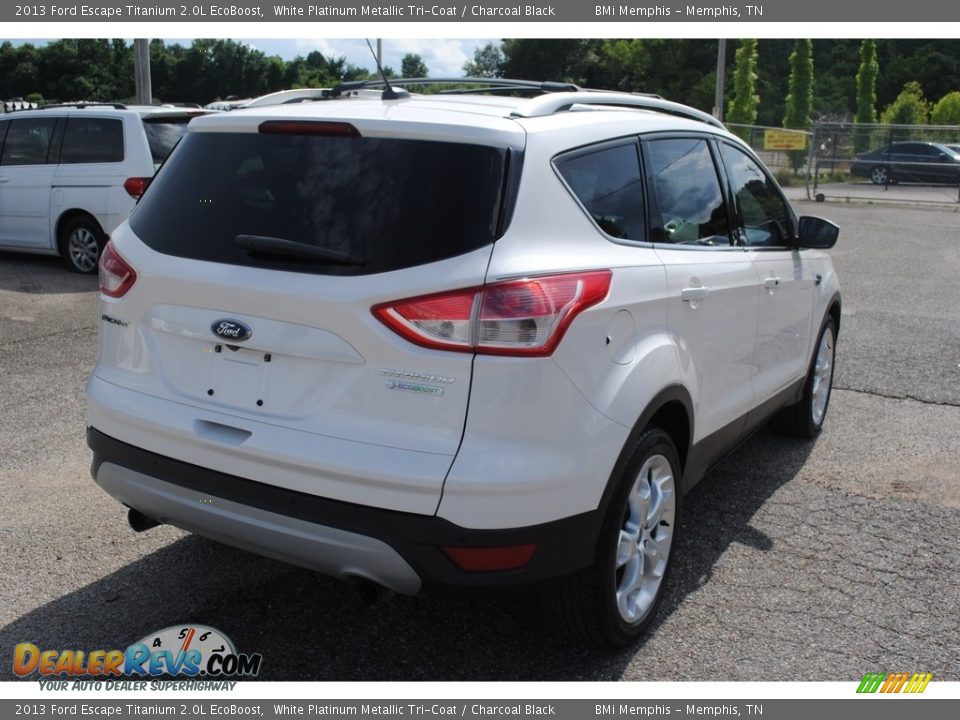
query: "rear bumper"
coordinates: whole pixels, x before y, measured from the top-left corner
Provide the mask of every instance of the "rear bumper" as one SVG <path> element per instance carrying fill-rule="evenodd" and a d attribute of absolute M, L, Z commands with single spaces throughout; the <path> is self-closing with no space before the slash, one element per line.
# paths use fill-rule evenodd
<path fill-rule="evenodd" d="M 599 513 L 594 511 L 534 526 L 509 529 L 479 530 L 462 527 L 442 518 L 383 509 L 332 500 L 203 468 L 131 446 L 90 427 L 86 438 L 93 452 L 92 476 L 105 491 L 124 504 L 152 518 L 222 542 L 339 577 L 363 577 L 405 594 L 445 594 L 455 588 L 525 587 L 590 565 L 599 527 Z M 461 569 L 441 551 L 441 546 L 497 547 L 536 544 L 536 551 L 527 566 L 511 571 L 469 572 Z"/>

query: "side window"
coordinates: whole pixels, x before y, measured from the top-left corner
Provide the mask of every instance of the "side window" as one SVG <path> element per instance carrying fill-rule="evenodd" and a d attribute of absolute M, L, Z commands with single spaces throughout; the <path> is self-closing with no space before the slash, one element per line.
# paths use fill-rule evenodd
<path fill-rule="evenodd" d="M 1 152 L 4 145 L 4 141 L 7 129 L 9 122 L 5 120 L 0 120 L 0 150 Z"/>
<path fill-rule="evenodd" d="M 728 173 L 740 216 L 744 226 L 745 244 L 749 246 L 770 246 L 775 247 L 788 245 L 791 238 L 791 214 L 787 203 L 776 185 L 755 161 L 739 149 L 721 142 L 721 154 Z"/>
<path fill-rule="evenodd" d="M 0 165 L 33 165 L 46 163 L 51 140 L 56 122 L 55 118 L 28 118 L 11 120 L 0 158 Z"/>
<path fill-rule="evenodd" d="M 124 154 L 122 121 L 118 119 L 87 117 L 71 117 L 67 119 L 60 159 L 60 164 L 119 162 L 123 160 Z"/>
<path fill-rule="evenodd" d="M 731 245 L 727 214 L 715 165 L 706 140 L 694 138 L 654 140 L 648 143 L 652 182 L 656 195 L 660 218 L 654 218 L 656 242 L 713 246 L 727 246 Z"/>
<path fill-rule="evenodd" d="M 636 144 L 632 142 L 621 145 L 604 147 L 563 157 L 555 161 L 555 166 L 573 193 L 603 232 L 615 238 L 634 240 L 644 240 L 645 223 L 639 158 Z"/>

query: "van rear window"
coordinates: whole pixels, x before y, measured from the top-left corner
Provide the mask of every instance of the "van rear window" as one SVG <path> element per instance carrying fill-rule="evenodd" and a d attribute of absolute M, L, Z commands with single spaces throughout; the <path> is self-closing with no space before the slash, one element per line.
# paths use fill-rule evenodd
<path fill-rule="evenodd" d="M 131 216 L 130 225 L 145 244 L 164 254 L 215 262 L 325 274 L 354 275 L 390 271 L 450 258 L 482 247 L 495 239 L 503 192 L 507 150 L 485 146 L 401 139 L 252 133 L 187 133 Z M 237 241 L 238 235 L 266 239 L 254 248 Z M 291 247 L 290 242 L 304 247 L 294 253 L 275 253 L 275 246 Z M 350 258 L 350 262 L 327 261 L 330 256 Z"/>

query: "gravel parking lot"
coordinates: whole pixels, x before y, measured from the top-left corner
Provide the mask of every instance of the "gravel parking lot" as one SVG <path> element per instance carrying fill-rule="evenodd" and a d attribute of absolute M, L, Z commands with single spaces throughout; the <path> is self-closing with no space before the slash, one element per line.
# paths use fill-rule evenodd
<path fill-rule="evenodd" d="M 614 655 L 585 649 L 554 635 L 529 597 L 443 601 L 398 597 L 364 608 L 348 585 L 164 527 L 136 535 L 126 525 L 124 509 L 96 487 L 89 475 L 81 392 L 96 355 L 96 280 L 65 273 L 55 259 L 0 255 L 0 488 L 0 577 L 0 664 L 9 680 L 13 645 L 29 640 L 42 648 L 119 649 L 154 630 L 188 621 L 213 625 L 231 637 L 240 651 L 263 653 L 262 680 L 859 680 L 865 672 L 930 671 L 936 679 L 960 680 L 960 592 L 960 479 L 960 214 L 944 210 L 829 203 L 798 203 L 799 212 L 829 216 L 843 227 L 833 255 L 845 289 L 835 390 L 823 435 L 814 443 L 798 443 L 763 430 L 713 471 L 686 499 L 678 559 L 661 615 L 644 642 Z"/>

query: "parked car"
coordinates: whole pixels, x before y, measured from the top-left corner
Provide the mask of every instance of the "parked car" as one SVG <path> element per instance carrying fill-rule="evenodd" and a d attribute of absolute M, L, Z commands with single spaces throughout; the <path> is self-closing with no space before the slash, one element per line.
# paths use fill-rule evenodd
<path fill-rule="evenodd" d="M 355 97 L 239 111 L 196 119 L 128 221 L 114 235 L 101 260 L 100 358 L 87 387 L 88 433 L 95 482 L 126 506 L 135 531 L 167 523 L 234 545 L 377 588 L 408 594 L 538 586 L 553 617 L 576 636 L 599 645 L 624 646 L 644 631 L 661 599 L 677 543 L 682 495 L 730 450 L 774 415 L 784 430 L 807 439 L 821 431 L 829 401 L 841 305 L 839 282 L 828 255 L 839 229 L 824 219 L 797 216 L 770 174 L 749 147 L 703 112 L 662 99 L 565 87 L 534 97 L 352 92 Z M 559 85 L 502 80 L 504 88 L 555 90 Z"/>
<path fill-rule="evenodd" d="M 129 214 L 156 171 L 185 130 L 190 120 L 204 111 L 170 107 L 130 106 L 80 103 L 13 113 L 0 117 L 0 249 L 62 256 L 68 269 L 82 273 L 96 273 L 99 255 L 109 236 Z"/>
<path fill-rule="evenodd" d="M 905 141 L 891 143 L 881 148 L 857 155 L 851 163 L 850 175 L 869 178 L 874 184 L 883 185 L 894 182 L 948 183 L 954 184 L 960 181 L 960 153 L 946 145 L 930 142 Z"/>

